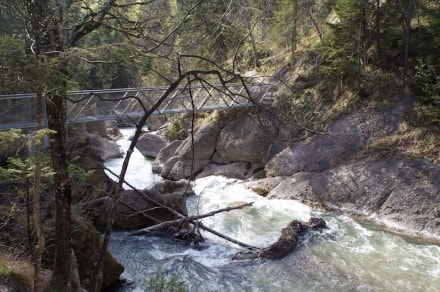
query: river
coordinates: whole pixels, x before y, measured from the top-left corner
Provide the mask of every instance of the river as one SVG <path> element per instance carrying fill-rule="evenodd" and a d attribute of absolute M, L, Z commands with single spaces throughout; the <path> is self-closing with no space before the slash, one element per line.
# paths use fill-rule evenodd
<path fill-rule="evenodd" d="M 320 212 L 298 202 L 289 200 L 269 200 L 259 196 L 244 187 L 241 181 L 215 176 L 195 180 L 193 187 L 196 195 L 190 197 L 187 203 L 190 214 L 203 213 L 229 205 L 233 205 L 243 202 L 254 202 L 253 206 L 203 219 L 204 224 L 231 237 L 255 246 L 267 246 L 278 238 L 281 229 L 289 222 L 294 219 L 306 221 L 312 216 L 324 218 L 329 228 L 311 233 L 301 240 L 298 247 L 289 255 L 281 260 L 274 261 L 262 259 L 250 261 L 236 261 L 231 258 L 242 249 L 229 242 L 208 233 L 202 233 L 207 240 L 198 247 L 186 245 L 169 238 L 140 236 L 128 237 L 126 232 L 113 232 L 109 249 L 126 268 L 122 277 L 134 282 L 133 285 L 120 287 L 118 291 L 151 291 L 152 280 L 159 274 L 170 280 L 182 281 L 189 291 L 440 291 L 440 246 L 415 238 L 406 237 L 393 233 L 373 224 L 356 220 L 347 216 Z M 151 173 L 151 162 L 136 151 L 133 155 L 127 179 L 132 184 L 139 188 L 149 187 L 162 178 Z M 133 129 L 122 129 L 124 136 L 118 143 L 124 151 L 129 145 L 128 137 L 133 133 Z M 122 162 L 120 158 L 106 162 L 106 166 L 117 172 Z"/>

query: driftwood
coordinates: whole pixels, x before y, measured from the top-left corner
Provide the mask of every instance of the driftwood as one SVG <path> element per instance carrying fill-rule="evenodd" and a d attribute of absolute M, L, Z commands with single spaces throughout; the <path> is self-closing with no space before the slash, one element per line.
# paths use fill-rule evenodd
<path fill-rule="evenodd" d="M 134 207 L 122 202 L 120 202 L 137 213 L 142 215 L 158 223 L 158 224 L 135 231 L 128 235 L 132 236 L 151 233 L 155 231 L 162 230 L 172 233 L 176 237 L 191 241 L 193 243 L 197 243 L 204 240 L 200 234 L 198 229 L 202 229 L 226 240 L 247 249 L 236 254 L 233 259 L 237 259 L 241 260 L 246 259 L 265 258 L 274 260 L 283 258 L 295 248 L 301 235 L 306 231 L 316 229 L 325 228 L 327 223 L 322 219 L 313 217 L 306 223 L 295 220 L 291 221 L 286 227 L 281 230 L 281 235 L 276 242 L 269 246 L 264 248 L 258 248 L 234 239 L 203 225 L 199 220 L 203 218 L 210 217 L 222 212 L 226 212 L 243 208 L 247 206 L 251 206 L 254 202 L 242 204 L 238 206 L 219 209 L 200 215 L 185 216 L 171 208 L 160 203 L 151 198 L 146 194 L 138 190 L 125 181 L 125 183 L 152 203 L 171 212 L 179 219 L 161 222 L 147 213 L 150 210 L 138 210 Z"/>
<path fill-rule="evenodd" d="M 283 258 L 295 248 L 298 242 L 300 235 L 309 230 L 314 229 L 325 228 L 326 224 L 324 220 L 320 218 L 316 218 L 312 217 L 308 223 L 303 223 L 297 220 L 293 220 L 286 227 L 282 229 L 281 234 L 277 241 L 268 247 L 255 250 L 240 252 L 235 255 L 233 259 L 237 259 L 241 260 L 246 259 L 265 258 L 274 260 Z"/>
<path fill-rule="evenodd" d="M 242 204 L 238 206 L 219 209 L 205 214 L 199 215 L 184 216 L 178 219 L 169 221 L 165 221 L 150 227 L 144 228 L 131 233 L 130 235 L 138 235 L 166 228 L 170 226 L 177 226 L 181 225 L 186 222 L 187 223 L 191 223 L 197 220 L 204 219 L 202 218 L 210 217 L 222 212 L 226 212 L 237 209 L 240 209 L 247 206 L 252 206 L 253 202 L 249 203 Z"/>
<path fill-rule="evenodd" d="M 177 217 L 180 218 L 175 220 L 162 222 L 153 226 L 136 231 L 129 235 L 137 235 L 152 232 L 156 230 L 166 228 L 178 237 L 185 239 L 189 239 L 194 243 L 204 241 L 198 230 L 200 228 L 224 239 L 250 250 L 254 250 L 258 248 L 252 246 L 229 237 L 203 225 L 198 219 L 209 217 L 221 212 L 225 212 L 242 208 L 247 206 L 251 206 L 253 202 L 234 207 L 229 207 L 210 212 L 206 214 L 198 216 L 185 216 L 171 208 L 151 198 L 146 194 L 140 191 L 126 181 L 123 182 L 128 185 L 132 189 L 154 204 L 169 211 Z M 159 220 L 148 214 L 146 210 L 139 210 L 133 207 L 124 202 L 120 202 L 138 214 L 140 214 L 156 222 L 160 222 Z M 108 168 L 104 167 L 108 172 L 119 178 L 119 176 Z M 192 228 L 189 227 L 189 223 L 193 224 Z"/>

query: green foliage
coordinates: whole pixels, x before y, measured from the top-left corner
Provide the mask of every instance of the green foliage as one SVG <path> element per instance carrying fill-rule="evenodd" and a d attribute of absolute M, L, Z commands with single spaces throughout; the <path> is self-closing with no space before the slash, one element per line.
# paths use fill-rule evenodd
<path fill-rule="evenodd" d="M 269 194 L 269 191 L 266 189 L 262 188 L 254 188 L 251 190 L 260 196 L 265 197 Z"/>
<path fill-rule="evenodd" d="M 68 168 L 72 189 L 72 198 L 74 204 L 82 203 L 94 199 L 101 197 L 106 190 L 107 186 L 105 181 L 100 182 L 95 179 L 96 174 L 94 170 L 88 170 L 80 165 L 79 157 L 76 157 L 69 162 Z M 81 212 L 81 209 L 76 211 Z"/>
<path fill-rule="evenodd" d="M 25 136 L 22 131 L 21 129 L 10 129 L 12 130 L 4 131 L 0 131 L 0 147 L 6 147 L 10 144 L 14 143 L 19 140 L 24 138 Z"/>
<path fill-rule="evenodd" d="M 186 138 L 187 134 L 187 128 L 185 122 L 185 115 L 182 114 L 174 118 L 169 124 L 167 129 L 166 136 L 169 140 L 173 141 L 174 140 L 182 140 Z"/>
<path fill-rule="evenodd" d="M 316 131 L 321 131 L 326 125 L 326 115 L 324 115 L 326 108 L 325 100 L 323 100 L 323 94 L 317 90 L 310 88 L 311 89 L 300 90 L 297 92 L 291 92 L 287 91 L 280 95 L 278 101 L 277 108 L 280 114 L 281 119 L 286 123 L 297 125 L 301 128 Z M 316 83 L 315 86 L 319 86 Z"/>
<path fill-rule="evenodd" d="M 374 12 L 371 2 L 366 0 L 337 0 L 334 8 L 337 18 L 328 24 L 332 32 L 325 40 L 322 47 L 328 63 L 325 69 L 335 73 L 343 78 L 349 78 L 360 75 L 359 64 L 367 59 L 365 55 L 368 49 L 372 44 L 371 29 L 372 25 L 369 22 L 372 17 L 369 13 Z"/>
<path fill-rule="evenodd" d="M 184 292 L 188 291 L 185 281 L 178 279 L 174 276 L 168 279 L 163 274 L 159 269 L 154 276 L 145 281 L 143 285 L 147 291 L 162 292 Z"/>
<path fill-rule="evenodd" d="M 31 92 L 35 90 L 35 84 L 34 79 L 37 78 L 38 71 L 34 57 L 26 53 L 26 44 L 22 39 L 15 36 L 0 35 L 0 95 L 7 94 Z"/>
<path fill-rule="evenodd" d="M 440 2 L 426 0 L 421 2 L 421 7 L 420 11 L 422 14 L 416 26 L 416 30 L 414 33 L 414 38 L 412 42 L 413 48 L 413 54 L 416 59 L 414 69 L 414 75 L 417 82 L 416 84 L 418 91 L 418 104 L 417 109 L 423 116 L 428 124 L 436 126 L 440 125 L 440 33 Z"/>
<path fill-rule="evenodd" d="M 35 163 L 34 156 L 29 156 L 24 158 L 20 157 L 9 157 L 7 160 L 7 168 L 0 167 L 0 182 L 5 183 L 12 183 L 20 188 L 24 185 L 26 185 L 28 181 L 32 181 L 35 169 Z M 50 164 L 50 155 L 47 153 L 43 153 L 42 159 L 43 161 L 43 166 L 41 170 L 41 175 L 44 181 L 49 182 L 54 174 L 54 172 Z"/>
<path fill-rule="evenodd" d="M 0 206 L 0 230 L 6 227 L 11 220 L 15 218 L 17 212 L 20 211 L 17 207 L 15 202 L 11 202 L 11 207 L 6 210 L 5 211 L 2 207 L 4 206 Z M 1 271 L 0 273 L 1 275 Z"/>
<path fill-rule="evenodd" d="M 16 275 L 16 272 L 12 269 L 6 267 L 2 265 L 0 265 L 0 277 L 11 277 Z"/>
<path fill-rule="evenodd" d="M 440 125 L 440 67 L 439 63 L 433 63 L 431 58 L 425 59 L 419 58 L 417 64 L 415 68 L 416 72 L 415 76 L 418 82 L 419 88 L 418 108 L 429 124 Z"/>

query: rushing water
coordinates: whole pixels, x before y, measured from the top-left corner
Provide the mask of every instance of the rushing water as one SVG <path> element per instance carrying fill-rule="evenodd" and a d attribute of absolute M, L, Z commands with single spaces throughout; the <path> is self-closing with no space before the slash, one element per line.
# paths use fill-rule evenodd
<path fill-rule="evenodd" d="M 216 176 L 196 180 L 194 187 L 196 195 L 189 198 L 188 207 L 192 214 L 203 213 L 229 205 L 234 205 L 244 202 L 254 202 L 254 206 L 217 215 L 203 220 L 204 224 L 231 237 L 255 246 L 267 246 L 278 238 L 280 230 L 293 219 L 306 220 L 312 216 L 323 217 L 330 228 L 320 232 L 314 232 L 306 236 L 292 253 L 281 260 L 273 261 L 260 259 L 251 261 L 233 261 L 233 256 L 242 249 L 222 239 L 208 233 L 203 233 L 207 241 L 199 247 L 184 245 L 172 239 L 146 236 L 128 237 L 126 232 L 113 233 L 110 248 L 115 257 L 125 266 L 124 277 L 135 282 L 133 286 L 121 287 L 121 291 L 148 291 L 148 281 L 159 272 L 169 279 L 173 277 L 184 282 L 189 291 L 440 291 L 440 246 L 397 235 L 371 224 L 358 222 L 346 216 L 337 216 L 312 210 L 307 206 L 295 201 L 265 199 L 245 188 L 240 181 Z M 134 156 L 135 169 L 133 184 L 141 188 L 149 186 L 161 179 L 152 174 L 148 159 Z M 106 166 L 117 168 L 117 161 L 110 161 Z M 120 144 L 128 142 L 124 138 Z"/>

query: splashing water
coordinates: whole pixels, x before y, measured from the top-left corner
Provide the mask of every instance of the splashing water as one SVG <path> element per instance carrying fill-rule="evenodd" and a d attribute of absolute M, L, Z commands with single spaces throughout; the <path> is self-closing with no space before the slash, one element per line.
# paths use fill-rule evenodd
<path fill-rule="evenodd" d="M 268 200 L 257 195 L 243 186 L 240 181 L 215 176 L 196 180 L 194 184 L 195 195 L 188 199 L 188 208 L 192 214 L 200 214 L 228 206 L 233 206 L 246 202 L 254 202 L 253 206 L 216 215 L 202 220 L 205 225 L 238 240 L 259 247 L 266 246 L 274 242 L 278 237 L 281 229 L 294 219 L 306 221 L 312 216 L 321 217 L 326 220 L 329 229 L 319 232 L 313 232 L 300 241 L 299 245 L 291 254 L 280 260 L 274 261 L 260 259 L 248 262 L 238 262 L 231 259 L 241 248 L 209 233 L 202 233 L 207 240 L 200 247 L 188 246 L 169 238 L 150 237 L 144 236 L 128 237 L 126 232 L 113 233 L 110 248 L 111 252 L 125 267 L 124 277 L 134 281 L 135 285 L 119 288 L 120 291 L 144 291 L 148 280 L 159 271 L 168 278 L 173 277 L 184 281 L 189 291 L 388 291 L 440 291 L 440 246 L 424 242 L 418 239 L 403 237 L 371 224 L 356 221 L 347 216 L 336 216 L 311 210 L 308 206 L 295 201 L 285 200 Z M 131 183 L 143 182 L 142 187 L 149 186 L 160 180 L 151 173 L 151 163 L 142 157 L 132 157 L 137 169 L 143 169 L 142 174 L 138 171 L 134 173 Z"/>

